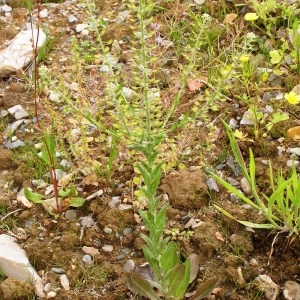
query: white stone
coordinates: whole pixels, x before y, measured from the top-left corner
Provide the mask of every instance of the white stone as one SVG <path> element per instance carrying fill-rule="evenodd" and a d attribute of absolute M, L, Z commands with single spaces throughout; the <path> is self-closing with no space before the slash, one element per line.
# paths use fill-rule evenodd
<path fill-rule="evenodd" d="M 42 9 L 39 14 L 40 17 L 42 18 L 46 18 L 48 15 L 48 10 L 46 9 Z"/>
<path fill-rule="evenodd" d="M 62 286 L 65 290 L 70 290 L 70 286 L 69 281 L 66 275 L 64 274 L 63 274 L 59 276 L 60 282 Z"/>
<path fill-rule="evenodd" d="M 89 27 L 89 25 L 88 24 L 80 23 L 82 24 L 77 24 L 76 27 L 76 29 L 75 29 L 77 33 L 79 33 L 83 31 L 85 29 Z"/>
<path fill-rule="evenodd" d="M 34 57 L 34 53 L 32 45 L 33 45 L 32 41 L 36 44 L 37 35 L 39 35 L 37 46 L 38 49 L 44 45 L 46 41 L 46 36 L 44 32 L 40 29 L 35 29 L 31 30 L 24 30 L 18 33 L 14 39 L 10 43 L 7 47 L 0 51 L 0 77 L 4 77 L 16 71 L 21 69 L 27 65 L 32 61 Z"/>
<path fill-rule="evenodd" d="M 286 300 L 299 300 L 300 298 L 300 286 L 297 282 L 291 281 L 287 281 L 286 283 L 285 281 L 285 285 L 284 289 L 283 294 Z"/>
<path fill-rule="evenodd" d="M 241 180 L 241 187 L 242 191 L 246 194 L 244 195 L 248 195 L 248 196 L 252 194 L 252 191 L 250 186 L 246 178 L 244 176 Z"/>
<path fill-rule="evenodd" d="M 248 110 L 243 114 L 243 116 L 240 122 L 240 125 L 254 125 L 254 117 L 252 113 Z"/>
<path fill-rule="evenodd" d="M 70 23 L 74 23 L 78 21 L 78 18 L 76 16 L 72 15 L 71 14 L 68 18 L 68 22 Z"/>
<path fill-rule="evenodd" d="M 294 154 L 298 156 L 300 156 L 300 147 L 297 147 L 293 148 L 289 148 L 288 151 L 289 153 Z"/>
<path fill-rule="evenodd" d="M 16 242 L 16 239 L 10 236 L 5 234 L 0 234 L 0 267 L 1 271 L 5 276 L 9 277 L 13 277 L 21 280 L 30 282 L 35 285 L 37 296 L 44 297 L 43 287 L 41 278 L 38 274 L 34 268 L 30 263 L 27 257 L 25 250 L 20 247 Z"/>
<path fill-rule="evenodd" d="M 113 246 L 111 245 L 104 245 L 102 248 L 103 251 L 106 252 L 112 252 L 113 250 Z"/>
<path fill-rule="evenodd" d="M 10 13 L 12 11 L 12 7 L 9 6 L 5 4 L 6 5 L 4 5 L 0 7 L 0 11 L 7 13 Z"/>

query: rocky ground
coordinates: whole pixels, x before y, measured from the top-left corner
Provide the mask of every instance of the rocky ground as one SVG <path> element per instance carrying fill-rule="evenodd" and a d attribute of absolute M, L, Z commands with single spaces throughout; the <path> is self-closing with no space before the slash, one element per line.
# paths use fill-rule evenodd
<path fill-rule="evenodd" d="M 113 164 L 109 165 L 110 149 L 107 145 L 107 136 L 98 128 L 84 119 L 49 83 L 40 70 L 38 113 L 46 129 L 54 118 L 57 149 L 57 174 L 61 187 L 74 187 L 85 203 L 78 208 L 69 206 L 71 200 L 65 196 L 62 214 L 54 216 L 49 207 L 29 202 L 24 195 L 24 188 L 31 188 L 49 199 L 53 198 L 53 188 L 49 181 L 49 170 L 34 156 L 31 147 L 40 151 L 43 135 L 36 122 L 33 87 L 30 79 L 33 69 L 32 65 L 0 79 L 0 233 L 15 237 L 18 244 L 25 250 L 29 260 L 43 280 L 44 289 L 38 297 L 30 284 L 0 274 L 0 299 L 39 299 L 43 296 L 54 299 L 141 299 L 129 290 L 123 278 L 123 269 L 131 258 L 137 267 L 144 262 L 140 233 L 145 231 L 137 210 L 145 206 L 137 191 L 141 179 L 135 167 L 139 155 L 128 150 L 122 141 L 116 146 Z M 207 299 L 300 299 L 299 272 L 299 236 L 289 240 L 286 233 L 280 234 L 272 246 L 276 231 L 248 228 L 221 214 L 212 204 L 217 203 L 239 219 L 255 222 L 263 221 L 261 216 L 212 180 L 205 172 L 207 168 L 216 170 L 246 194 L 248 187 L 241 183 L 242 175 L 233 157 L 221 118 L 245 134 L 238 144 L 247 162 L 249 146 L 254 151 L 258 187 L 267 193 L 270 184 L 266 161 L 270 159 L 275 170 L 282 169 L 284 174 L 289 174 L 294 160 L 298 170 L 300 152 L 299 143 L 299 108 L 294 105 L 283 105 L 286 93 L 299 91 L 299 75 L 290 67 L 288 58 L 274 73 L 275 66 L 253 51 L 256 60 L 254 68 L 264 68 L 270 74 L 258 88 L 255 75 L 246 86 L 232 77 L 219 88 L 210 71 L 210 64 L 223 64 L 221 55 L 207 65 L 205 56 L 195 75 L 189 78 L 180 103 L 172 120 L 173 124 L 179 123 L 184 115 L 201 110 L 206 96 L 213 95 L 214 99 L 203 111 L 173 133 L 162 146 L 161 158 L 165 163 L 159 192 L 169 204 L 166 234 L 171 236 L 186 255 L 196 253 L 200 258 L 199 283 L 214 276 L 220 279 L 214 294 Z M 100 103 L 108 112 L 110 108 L 104 96 L 106 69 L 89 23 L 86 4 L 73 0 L 60 3 L 43 4 L 41 15 L 41 26 L 48 36 L 47 47 L 39 65 L 50 70 L 55 84 L 66 86 L 75 106 L 98 113 Z M 179 83 L 178 71 L 183 59 L 173 46 L 179 33 L 171 35 L 166 24 L 185 22 L 190 9 L 198 14 L 208 13 L 213 18 L 211 35 L 216 34 L 217 38 L 212 40 L 214 49 L 225 47 L 227 52 L 236 40 L 249 32 L 243 16 L 252 10 L 251 4 L 240 1 L 196 1 L 158 1 L 159 8 L 150 25 L 156 31 L 155 42 L 160 45 L 153 50 L 153 55 L 159 57 L 157 77 L 164 109 L 169 110 Z M 113 58 L 109 60 L 121 74 L 130 95 L 132 78 L 128 75 L 133 59 L 129 43 L 134 33 L 128 2 L 97 0 L 95 14 L 98 19 L 106 18 L 110 23 L 102 36 Z M 22 1 L 11 1 L 0 7 L 0 49 L 5 48 L 13 37 L 28 24 L 29 14 Z M 260 122 L 260 128 L 254 128 L 253 118 L 249 117 L 249 103 L 240 96 L 247 92 L 255 99 L 256 108 L 266 119 L 271 118 L 274 109 L 287 114 L 289 118 L 267 129 Z M 274 40 L 264 33 L 258 32 L 271 50 Z M 106 110 L 100 120 L 107 125 L 114 122 Z M 283 28 L 276 28 L 277 39 L 286 37 Z M 36 20 L 37 8 L 31 13 Z M 182 35 L 182 48 L 186 41 Z M 74 36 L 79 44 L 74 46 Z M 237 45 L 242 48 L 242 38 Z"/>

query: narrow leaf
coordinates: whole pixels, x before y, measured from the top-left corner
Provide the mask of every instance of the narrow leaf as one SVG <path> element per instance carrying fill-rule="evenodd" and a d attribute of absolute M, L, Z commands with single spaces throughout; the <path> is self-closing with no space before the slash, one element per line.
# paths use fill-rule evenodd
<path fill-rule="evenodd" d="M 169 297 L 173 297 L 175 299 L 181 299 L 184 295 L 187 289 L 187 287 L 189 283 L 190 272 L 189 267 L 189 261 L 187 266 L 184 264 L 179 264 L 173 268 L 168 277 L 169 281 Z"/>
<path fill-rule="evenodd" d="M 190 276 L 189 283 L 190 283 L 195 280 L 195 279 L 197 276 L 199 268 L 199 256 L 194 253 L 193 253 L 189 255 L 188 258 L 190 261 Z"/>

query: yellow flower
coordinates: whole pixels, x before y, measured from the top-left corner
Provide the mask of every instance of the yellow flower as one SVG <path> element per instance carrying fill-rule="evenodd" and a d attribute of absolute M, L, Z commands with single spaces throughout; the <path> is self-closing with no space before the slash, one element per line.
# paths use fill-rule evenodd
<path fill-rule="evenodd" d="M 255 13 L 247 13 L 244 17 L 245 20 L 250 21 L 256 21 L 254 20 L 258 19 L 259 16 Z"/>
<path fill-rule="evenodd" d="M 239 61 L 242 63 L 244 63 L 250 60 L 251 55 L 247 54 L 244 54 L 239 57 Z"/>
<path fill-rule="evenodd" d="M 290 93 L 286 93 L 284 96 L 284 97 L 290 104 L 295 105 L 299 103 L 300 101 L 300 95 L 296 94 L 295 92 L 291 91 Z"/>

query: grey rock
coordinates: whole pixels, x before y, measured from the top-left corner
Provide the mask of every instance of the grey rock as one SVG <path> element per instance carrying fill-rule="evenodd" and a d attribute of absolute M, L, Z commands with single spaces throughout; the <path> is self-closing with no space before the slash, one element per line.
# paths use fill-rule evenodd
<path fill-rule="evenodd" d="M 99 197 L 103 195 L 103 190 L 101 190 L 103 189 L 99 190 L 87 197 L 86 200 L 91 200 Z"/>
<path fill-rule="evenodd" d="M 18 120 L 14 122 L 8 126 L 7 127 L 5 131 L 6 135 L 10 136 L 13 135 L 17 128 L 18 129 L 24 122 L 23 118 L 22 120 Z"/>
<path fill-rule="evenodd" d="M 4 5 L 0 7 L 0 11 L 3 12 L 7 13 L 12 12 L 12 7 L 9 6 L 5 4 L 6 5 Z"/>
<path fill-rule="evenodd" d="M 87 254 L 82 257 L 82 262 L 87 265 L 89 265 L 93 264 L 93 261 L 92 256 L 91 256 Z"/>
<path fill-rule="evenodd" d="M 59 180 L 68 174 L 60 169 L 55 169 L 55 171 L 56 179 Z M 50 178 L 50 174 L 49 172 L 44 175 L 43 176 L 43 177 Z"/>
<path fill-rule="evenodd" d="M 299 165 L 299 160 L 295 160 L 291 159 L 287 161 L 287 165 L 288 167 L 292 167 L 295 166 L 295 167 Z"/>
<path fill-rule="evenodd" d="M 77 24 L 76 27 L 76 29 L 75 29 L 77 33 L 79 33 L 83 31 L 84 30 L 89 27 L 89 25 L 84 23 L 80 23 L 82 24 Z"/>
<path fill-rule="evenodd" d="M 51 268 L 51 271 L 57 274 L 64 274 L 67 272 L 62 268 L 58 267 L 55 267 Z"/>
<path fill-rule="evenodd" d="M 233 186 L 239 186 L 240 184 L 240 182 L 233 178 L 229 177 L 226 178 L 228 182 L 229 183 Z"/>
<path fill-rule="evenodd" d="M 73 23 L 77 22 L 78 20 L 78 18 L 74 15 L 70 15 L 68 18 L 68 22 L 72 24 Z"/>
<path fill-rule="evenodd" d="M 88 216 L 84 216 L 86 217 L 82 217 L 80 220 L 80 225 L 83 227 L 89 228 L 95 225 L 95 222 L 92 217 Z"/>
<path fill-rule="evenodd" d="M 240 182 L 242 191 L 243 191 L 245 195 L 249 195 L 248 196 L 252 194 L 252 190 L 246 178 L 244 177 L 243 177 Z"/>
<path fill-rule="evenodd" d="M 60 162 L 60 166 L 67 170 L 68 170 L 72 167 L 72 163 L 68 161 L 65 159 L 64 159 Z"/>
<path fill-rule="evenodd" d="M 250 126 L 254 125 L 254 121 L 255 122 L 253 114 L 248 110 L 243 114 L 243 116 L 240 122 L 240 125 L 252 125 Z"/>
<path fill-rule="evenodd" d="M 124 236 L 127 235 L 131 234 L 133 231 L 134 230 L 130 227 L 125 227 L 123 230 L 123 234 Z"/>
<path fill-rule="evenodd" d="M 72 209 L 68 210 L 65 212 L 65 218 L 68 220 L 76 220 L 77 218 L 77 211 L 76 211 Z"/>
<path fill-rule="evenodd" d="M 12 142 L 8 141 L 6 142 L 5 147 L 7 147 L 9 149 L 14 149 L 25 146 L 25 143 L 22 141 L 20 140 L 19 140 Z"/>
<path fill-rule="evenodd" d="M 216 182 L 213 178 L 210 178 L 206 180 L 206 183 L 209 189 L 214 191 L 219 192 L 219 188 Z"/>

